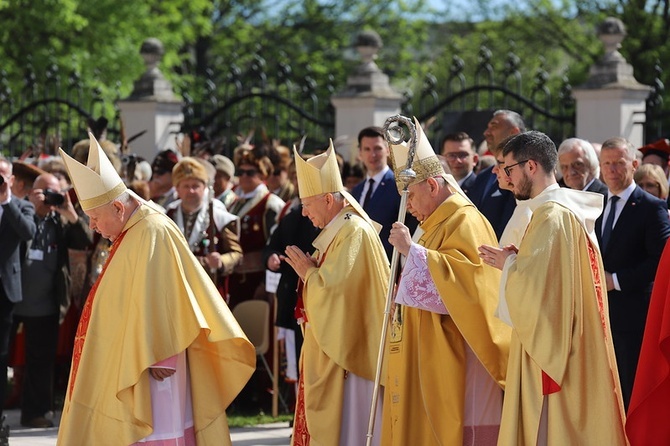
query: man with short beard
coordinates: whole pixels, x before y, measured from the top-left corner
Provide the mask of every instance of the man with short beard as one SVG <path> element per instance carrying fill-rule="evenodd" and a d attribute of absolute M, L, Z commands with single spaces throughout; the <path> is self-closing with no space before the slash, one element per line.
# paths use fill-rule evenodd
<path fill-rule="evenodd" d="M 610 334 L 607 295 L 601 286 L 605 281 L 603 267 L 593 227 L 602 207 L 602 198 L 598 195 L 559 187 L 554 176 L 557 159 L 556 146 L 544 133 L 530 131 L 513 137 L 503 145 L 504 169 L 516 200 L 527 200 L 532 216 L 518 249 L 513 245 L 504 247 L 480 246 L 480 256 L 487 264 L 503 270 L 498 317 L 511 326 L 513 330 L 506 380 L 505 396 L 498 445 L 592 444 L 625 445 L 624 410 L 615 356 Z"/>

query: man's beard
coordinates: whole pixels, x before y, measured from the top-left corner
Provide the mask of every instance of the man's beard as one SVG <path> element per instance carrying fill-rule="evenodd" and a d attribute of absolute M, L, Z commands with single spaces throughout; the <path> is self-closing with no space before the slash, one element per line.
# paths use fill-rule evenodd
<path fill-rule="evenodd" d="M 523 171 L 523 176 L 517 188 L 519 190 L 514 192 L 514 195 L 517 200 L 527 200 L 531 198 L 532 183 L 529 177 Z"/>

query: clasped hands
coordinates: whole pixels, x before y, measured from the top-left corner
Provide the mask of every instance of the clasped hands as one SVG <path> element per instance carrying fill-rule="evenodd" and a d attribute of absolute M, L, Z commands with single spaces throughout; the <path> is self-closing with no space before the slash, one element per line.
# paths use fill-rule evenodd
<path fill-rule="evenodd" d="M 304 281 L 308 270 L 313 267 L 317 267 L 317 260 L 303 252 L 301 249 L 294 245 L 288 245 L 285 250 L 285 255 L 279 256 L 281 261 L 286 261 L 296 272 L 300 278 Z"/>

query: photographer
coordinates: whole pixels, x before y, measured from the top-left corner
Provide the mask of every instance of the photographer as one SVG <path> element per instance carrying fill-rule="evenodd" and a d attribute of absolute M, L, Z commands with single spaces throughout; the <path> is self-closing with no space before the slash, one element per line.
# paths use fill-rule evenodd
<path fill-rule="evenodd" d="M 92 234 L 86 222 L 78 216 L 68 194 L 62 192 L 58 178 L 51 174 L 42 174 L 35 179 L 33 189 L 28 198 L 35 208 L 35 222 L 37 229 L 34 238 L 25 244 L 24 261 L 22 273 L 23 300 L 15 305 L 15 326 L 22 322 L 25 333 L 25 351 L 26 361 L 21 404 L 21 424 L 28 427 L 37 428 L 52 427 L 53 423 L 47 416 L 53 409 L 53 377 L 58 335 L 59 315 L 67 310 L 69 277 L 68 264 L 68 248 L 85 249 L 92 241 Z"/>
<path fill-rule="evenodd" d="M 15 178 L 13 174 L 13 167 L 11 162 L 0 156 L 0 402 L 4 402 L 7 388 L 7 367 L 8 345 L 14 304 L 21 300 L 22 293 L 21 286 L 21 267 L 20 246 L 23 241 L 31 239 L 35 233 L 34 208 L 32 204 L 13 195 L 11 191 Z M 0 445 L 8 445 L 8 426 L 4 425 L 0 428 Z M 0 405 L 0 419 L 4 423 L 4 418 L 2 414 L 2 405 Z"/>

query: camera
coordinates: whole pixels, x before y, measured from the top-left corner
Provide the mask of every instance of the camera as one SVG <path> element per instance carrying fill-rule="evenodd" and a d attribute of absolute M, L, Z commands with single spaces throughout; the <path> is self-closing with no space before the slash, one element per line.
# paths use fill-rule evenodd
<path fill-rule="evenodd" d="M 46 189 L 44 192 L 44 202 L 46 205 L 61 206 L 65 201 L 65 196 L 60 193 L 50 189 Z"/>
<path fill-rule="evenodd" d="M 0 177 L 0 186 L 2 186 L 5 182 L 5 180 L 3 176 L 1 174 Z"/>

